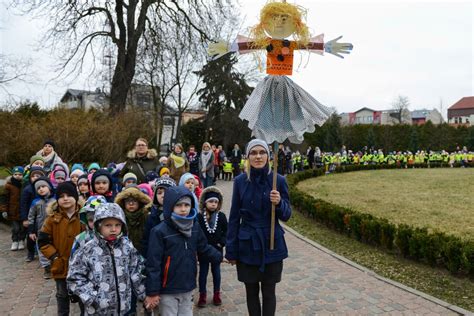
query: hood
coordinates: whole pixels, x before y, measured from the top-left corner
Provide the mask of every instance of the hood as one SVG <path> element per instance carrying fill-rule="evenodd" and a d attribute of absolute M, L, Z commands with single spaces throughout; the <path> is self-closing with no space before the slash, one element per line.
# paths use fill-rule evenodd
<path fill-rule="evenodd" d="M 98 225 L 101 220 L 108 218 L 113 218 L 117 219 L 121 221 L 123 225 L 122 233 L 126 236 L 128 231 L 126 222 L 125 215 L 122 209 L 118 204 L 114 203 L 102 203 L 97 206 L 94 215 L 94 228 L 97 233 L 99 232 Z"/>
<path fill-rule="evenodd" d="M 164 196 L 164 200 L 163 205 L 164 203 L 163 212 L 164 218 L 169 221 L 171 217 L 171 214 L 173 211 L 174 206 L 179 199 L 187 195 L 191 200 L 191 211 L 189 216 L 196 215 L 196 210 L 195 200 L 193 195 L 188 189 L 184 187 L 177 186 L 175 187 L 171 187 L 167 189 Z"/>
<path fill-rule="evenodd" d="M 151 207 L 152 203 L 152 201 L 150 197 L 142 192 L 141 190 L 136 187 L 129 187 L 118 193 L 115 199 L 115 203 L 116 203 L 123 209 L 125 209 L 125 200 L 130 197 L 136 199 L 138 202 L 139 200 L 140 208 L 147 208 Z"/>
<path fill-rule="evenodd" d="M 179 181 L 179 186 L 184 186 L 185 182 L 189 179 L 191 179 L 195 180 L 195 179 L 194 175 L 188 172 L 186 173 L 184 173 L 181 177 Z M 197 186 L 196 184 L 195 186 Z"/>
<path fill-rule="evenodd" d="M 155 159 L 158 155 L 155 149 L 148 149 L 148 151 L 146 155 L 146 158 L 151 159 Z M 132 159 L 136 158 L 136 153 L 135 148 L 127 153 L 127 158 Z"/>
<path fill-rule="evenodd" d="M 96 178 L 102 175 L 105 175 L 109 180 L 109 191 L 110 193 L 113 183 L 112 178 L 110 174 L 107 170 L 103 169 L 99 169 L 99 170 L 94 173 L 93 172 L 92 178 L 90 184 L 90 186 L 93 192 L 96 193 L 94 183 Z"/>
<path fill-rule="evenodd" d="M 223 197 L 222 192 L 215 186 L 211 186 L 206 188 L 202 191 L 199 201 L 199 210 L 203 211 L 202 210 L 204 209 L 205 200 L 208 193 L 213 192 L 218 194 L 219 195 L 219 199 L 218 210 L 220 210 L 222 209 Z"/>
<path fill-rule="evenodd" d="M 58 170 L 63 170 L 66 174 L 66 179 L 69 178 L 69 169 L 68 165 L 63 162 L 54 162 L 51 168 L 52 172 L 54 172 Z"/>
<path fill-rule="evenodd" d="M 55 214 L 60 214 L 61 212 L 57 201 L 54 197 L 50 197 L 47 199 L 52 201 L 50 203 L 49 201 L 46 207 L 46 212 L 48 216 L 51 216 Z M 79 208 L 78 204 L 77 206 L 76 204 L 76 208 Z"/>

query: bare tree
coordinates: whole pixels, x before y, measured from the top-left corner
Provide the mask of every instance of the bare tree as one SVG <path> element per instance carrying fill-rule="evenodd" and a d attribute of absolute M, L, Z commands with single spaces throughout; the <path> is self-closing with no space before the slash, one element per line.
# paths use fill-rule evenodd
<path fill-rule="evenodd" d="M 24 81 L 26 77 L 29 73 L 29 68 L 31 64 L 31 61 L 27 59 L 28 60 L 13 58 L 4 54 L 0 54 L 0 88 L 6 95 L 11 95 L 8 89 L 8 85 L 12 82 L 19 80 Z"/>
<path fill-rule="evenodd" d="M 397 123 L 401 124 L 410 120 L 410 111 L 407 109 L 410 104 L 408 97 L 400 95 L 393 101 L 392 106 L 393 112 L 389 115 L 397 121 Z"/>
<path fill-rule="evenodd" d="M 58 76 L 77 74 L 82 72 L 87 56 L 95 62 L 96 56 L 106 42 L 112 43 L 115 48 L 116 59 L 111 86 L 110 104 L 112 113 L 116 113 L 124 110 L 129 89 L 135 74 L 138 47 L 146 28 L 149 15 L 152 11 L 159 16 L 168 18 L 181 23 L 185 31 L 189 34 L 196 32 L 200 35 L 194 41 L 209 40 L 204 26 L 218 18 L 225 19 L 225 14 L 229 12 L 231 0 L 127 0 L 119 0 L 87 1 L 77 0 L 61 1 L 39 0 L 12 0 L 14 6 L 23 12 L 48 18 L 51 24 L 44 37 L 41 41 L 41 46 L 47 46 L 53 49 L 58 55 L 60 61 Z M 95 64 L 91 67 L 91 72 L 96 71 Z"/>

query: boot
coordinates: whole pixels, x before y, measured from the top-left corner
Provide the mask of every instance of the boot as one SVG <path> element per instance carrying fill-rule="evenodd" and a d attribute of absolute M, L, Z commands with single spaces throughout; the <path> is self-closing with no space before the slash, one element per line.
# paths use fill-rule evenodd
<path fill-rule="evenodd" d="M 15 251 L 18 250 L 19 243 L 16 241 L 14 241 L 14 243 L 13 241 L 10 249 L 11 251 Z"/>
<path fill-rule="evenodd" d="M 214 292 L 213 300 L 213 304 L 216 306 L 220 306 L 222 303 L 221 297 L 221 293 L 219 291 L 215 291 L 217 292 Z"/>
<path fill-rule="evenodd" d="M 52 267 L 48 266 L 44 268 L 44 272 L 43 277 L 45 279 L 51 279 L 51 268 Z"/>
<path fill-rule="evenodd" d="M 25 249 L 25 245 L 23 240 L 20 240 L 18 243 L 18 250 L 22 250 Z"/>
<path fill-rule="evenodd" d="M 205 293 L 200 293 L 199 296 L 199 298 L 197 306 L 201 308 L 206 306 L 207 300 L 207 294 Z"/>

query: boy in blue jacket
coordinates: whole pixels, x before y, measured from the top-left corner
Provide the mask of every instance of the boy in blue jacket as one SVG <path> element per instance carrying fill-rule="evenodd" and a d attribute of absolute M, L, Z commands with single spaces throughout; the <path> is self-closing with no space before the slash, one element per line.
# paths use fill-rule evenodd
<path fill-rule="evenodd" d="M 145 307 L 150 310 L 156 308 L 159 303 L 160 315 L 192 315 L 193 303 L 193 291 L 196 287 L 197 267 L 197 253 L 208 258 L 212 262 L 222 262 L 222 254 L 209 244 L 199 224 L 194 224 L 197 213 L 193 195 L 189 190 L 183 187 L 171 187 L 165 192 L 164 203 L 164 221 L 151 230 L 149 244 L 154 246 L 148 249 L 146 268 L 147 268 Z"/>

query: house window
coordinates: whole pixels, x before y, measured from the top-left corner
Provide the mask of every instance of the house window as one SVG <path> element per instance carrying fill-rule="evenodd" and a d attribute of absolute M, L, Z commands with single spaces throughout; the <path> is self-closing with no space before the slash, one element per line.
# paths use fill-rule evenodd
<path fill-rule="evenodd" d="M 458 117 L 455 117 L 454 119 L 454 123 L 457 124 L 458 124 Z"/>

